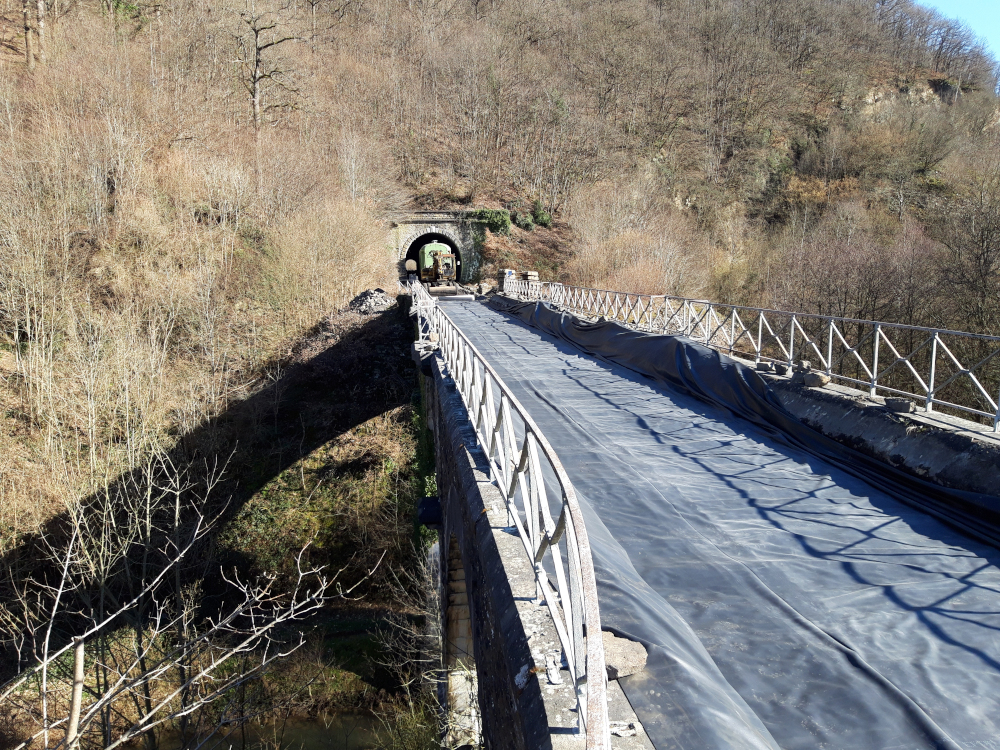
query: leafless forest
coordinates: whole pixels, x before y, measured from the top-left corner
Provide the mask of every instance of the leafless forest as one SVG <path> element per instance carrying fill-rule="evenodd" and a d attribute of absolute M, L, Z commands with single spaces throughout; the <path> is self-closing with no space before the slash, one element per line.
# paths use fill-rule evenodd
<path fill-rule="evenodd" d="M 313 710 L 273 673 L 274 656 L 296 650 L 296 668 L 329 682 L 331 660 L 294 628 L 359 582 L 378 581 L 384 591 L 412 561 L 412 499 L 425 493 L 406 362 L 392 360 L 397 324 L 341 320 L 333 314 L 361 289 L 394 284 L 395 267 L 384 246 L 384 217 L 398 207 L 486 206 L 553 219 L 486 240 L 487 270 L 512 263 L 536 266 L 545 277 L 624 290 L 695 295 L 720 300 L 1000 334 L 1000 68 L 969 30 L 907 0 L 300 0 L 141 1 L 3 0 L 0 38 L 0 682 L 22 675 L 0 692 L 0 744 L 115 746 L 140 739 L 152 750 L 165 730 L 193 739 L 215 725 L 237 726 L 277 700 Z M 319 371 L 346 405 L 313 425 L 302 415 Z M 74 651 L 82 636 L 88 648 L 82 694 L 74 698 Z M 234 578 L 235 560 L 251 577 Z"/>

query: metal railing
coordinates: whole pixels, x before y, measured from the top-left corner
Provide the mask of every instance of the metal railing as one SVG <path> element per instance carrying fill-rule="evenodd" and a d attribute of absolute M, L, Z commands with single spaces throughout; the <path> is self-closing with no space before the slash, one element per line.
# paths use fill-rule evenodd
<path fill-rule="evenodd" d="M 607 706 L 607 680 L 595 575 L 588 537 L 575 491 L 556 453 L 524 408 L 478 350 L 418 282 L 407 287 L 417 311 L 420 341 L 436 340 L 450 377 L 454 380 L 475 429 L 479 445 L 489 459 L 492 478 L 505 499 L 507 512 L 533 565 L 536 584 L 552 618 L 575 690 L 578 710 L 588 749 L 611 748 Z M 545 482 L 547 469 L 550 489 L 560 494 L 557 514 L 554 519 Z"/>
<path fill-rule="evenodd" d="M 727 353 L 760 362 L 792 364 L 807 359 L 816 370 L 826 373 L 831 379 L 866 389 L 871 397 L 881 394 L 904 396 L 920 401 L 928 413 L 938 406 L 979 417 L 1000 431 L 1000 337 L 916 326 L 721 304 L 667 295 L 644 295 L 549 283 L 505 279 L 504 291 L 530 300 L 549 301 L 569 311 L 619 321 L 640 330 L 683 335 Z"/>

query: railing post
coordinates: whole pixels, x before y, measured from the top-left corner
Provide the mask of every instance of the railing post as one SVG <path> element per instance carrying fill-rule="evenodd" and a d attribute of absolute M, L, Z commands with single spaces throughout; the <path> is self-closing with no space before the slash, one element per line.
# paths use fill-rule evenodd
<path fill-rule="evenodd" d="M 827 375 L 832 376 L 833 352 L 834 326 L 834 322 L 831 316 L 828 321 L 827 334 L 828 338 L 827 347 L 827 367 L 826 371 Z"/>
<path fill-rule="evenodd" d="M 938 333 L 935 331 L 933 335 L 931 350 L 931 358 L 927 397 L 925 401 L 925 408 L 926 412 L 932 412 L 933 408 L 935 385 L 937 352 L 938 344 Z"/>
<path fill-rule="evenodd" d="M 796 322 L 796 316 L 792 313 L 790 327 L 789 358 L 789 367 L 794 366 L 794 346 Z"/>
<path fill-rule="evenodd" d="M 761 360 L 761 357 L 763 341 L 762 335 L 763 331 L 763 312 L 758 312 L 758 336 L 755 348 L 756 351 L 755 364 L 759 364 Z"/>
<path fill-rule="evenodd" d="M 874 345 L 872 371 L 872 377 L 870 389 L 870 397 L 875 397 L 877 389 L 878 379 L 878 372 L 881 324 L 876 322 L 874 334 Z"/>

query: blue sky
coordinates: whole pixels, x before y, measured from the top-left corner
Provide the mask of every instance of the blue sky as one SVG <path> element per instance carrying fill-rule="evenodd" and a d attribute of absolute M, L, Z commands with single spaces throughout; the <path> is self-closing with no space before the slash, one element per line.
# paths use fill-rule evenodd
<path fill-rule="evenodd" d="M 946 16 L 964 21 L 970 27 L 989 44 L 994 57 L 1000 59 L 1000 0 L 916 0 L 922 5 L 934 8 Z"/>

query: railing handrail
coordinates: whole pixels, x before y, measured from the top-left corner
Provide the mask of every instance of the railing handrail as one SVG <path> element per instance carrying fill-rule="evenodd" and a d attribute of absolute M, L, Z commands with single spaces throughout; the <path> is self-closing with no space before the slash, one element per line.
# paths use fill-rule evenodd
<path fill-rule="evenodd" d="M 987 363 L 1000 360 L 1000 336 L 921 326 L 727 304 L 670 295 L 649 295 L 551 283 L 504 279 L 504 291 L 530 299 L 549 300 L 572 311 L 609 317 L 641 330 L 681 334 L 721 350 L 752 356 L 755 362 L 765 361 L 795 364 L 797 343 L 822 364 L 821 370 L 832 379 L 866 387 L 872 398 L 880 391 L 920 399 L 928 413 L 937 405 L 991 419 L 995 433 L 1000 431 L 1000 378 L 988 389 L 980 379 Z M 956 338 L 983 344 L 990 350 L 974 364 L 964 365 L 944 340 Z M 967 390 L 958 401 L 941 398 L 940 392 L 957 381 L 964 384 Z M 890 371 L 894 378 L 905 372 L 916 385 L 914 391 L 888 384 Z M 923 338 L 917 345 L 905 345 L 889 336 L 901 332 L 922 334 Z M 812 337 L 802 326 L 808 321 L 824 323 L 824 332 Z M 955 373 L 936 383 L 938 360 Z M 914 363 L 915 355 L 926 349 L 927 365 L 920 371 Z M 782 317 L 788 328 L 777 326 L 787 340 L 778 335 L 771 323 Z M 844 374 L 845 362 L 856 369 L 863 378 Z M 880 351 L 891 355 L 880 363 Z M 747 326 L 741 315 L 757 325 Z M 779 357 L 769 355 L 764 349 L 779 353 Z M 858 327 L 856 335 L 846 327 Z"/>
<path fill-rule="evenodd" d="M 533 565 L 536 584 L 553 619 L 575 689 L 578 710 L 588 750 L 606 750 L 611 747 L 607 708 L 607 680 L 595 572 L 583 516 L 572 484 L 553 448 L 527 411 L 476 347 L 418 282 L 411 282 L 407 288 L 417 309 L 420 340 L 435 332 L 444 361 L 463 399 L 479 443 L 490 464 L 492 477 L 504 497 L 506 508 Z M 546 461 L 554 474 L 562 497 L 558 518 L 553 521 L 547 498 L 540 458 Z M 512 418 L 515 413 L 524 425 L 524 437 L 519 451 Z M 550 560 L 556 579 L 554 591 L 544 566 L 545 558 Z M 567 557 L 565 571 L 559 544 L 565 538 Z M 515 501 L 519 493 L 524 507 L 524 519 Z M 500 394 L 499 405 L 494 402 L 494 385 Z"/>
<path fill-rule="evenodd" d="M 565 289 L 571 289 L 609 294 L 626 295 L 656 299 L 666 299 L 682 302 L 705 304 L 718 308 L 726 308 L 786 315 L 794 315 L 798 318 L 807 318 L 825 320 L 832 319 L 839 322 L 882 326 L 923 332 L 945 334 L 1000 342 L 1000 336 L 995 336 L 961 331 L 863 319 L 858 319 L 814 313 L 795 312 L 771 308 L 737 305 L 726 303 L 718 303 L 707 300 L 668 295 L 643 294 L 577 286 L 550 282 L 523 282 L 515 279 L 516 282 L 544 286 L 555 286 Z"/>

